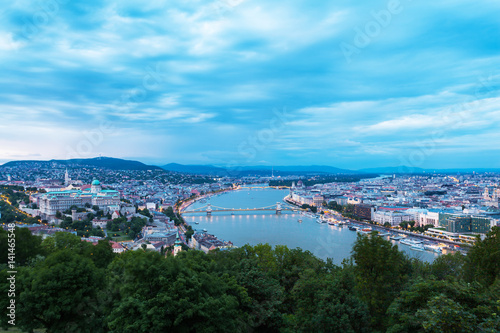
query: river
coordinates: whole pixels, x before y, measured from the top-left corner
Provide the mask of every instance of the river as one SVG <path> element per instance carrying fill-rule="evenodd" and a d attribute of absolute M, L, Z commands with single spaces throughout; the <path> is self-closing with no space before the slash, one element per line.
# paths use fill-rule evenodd
<path fill-rule="evenodd" d="M 296 212 L 286 211 L 279 215 L 272 211 L 248 211 L 244 212 L 213 212 L 211 217 L 203 213 L 195 213 L 183 214 L 184 219 L 195 229 L 200 230 L 206 229 L 208 233 L 212 234 L 223 240 L 230 241 L 238 247 L 246 244 L 255 245 L 262 243 L 268 243 L 272 245 L 285 245 L 291 248 L 299 247 L 312 253 L 322 259 L 331 258 L 335 264 L 340 265 L 343 260 L 351 255 L 351 250 L 357 236 L 357 232 L 351 231 L 346 227 L 339 227 L 316 223 L 316 219 Z M 198 201 L 189 206 L 188 211 L 202 207 L 210 203 L 215 211 L 217 207 L 232 208 L 259 208 L 274 205 L 288 195 L 289 190 L 281 190 L 270 188 L 260 188 L 266 185 L 258 185 L 249 189 L 245 188 L 214 196 L 204 202 Z M 433 252 L 412 250 L 407 245 L 398 245 L 400 249 L 409 255 L 431 263 L 439 255 Z M 302 223 L 297 222 L 301 219 Z"/>

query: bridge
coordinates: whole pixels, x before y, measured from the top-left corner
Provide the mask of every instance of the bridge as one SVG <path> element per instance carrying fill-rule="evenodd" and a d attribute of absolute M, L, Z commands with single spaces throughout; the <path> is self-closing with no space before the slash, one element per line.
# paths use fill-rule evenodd
<path fill-rule="evenodd" d="M 281 201 L 276 203 L 277 204 L 264 207 L 256 208 L 228 208 L 215 206 L 210 203 L 204 206 L 195 209 L 182 211 L 182 214 L 187 213 L 185 214 L 192 213 L 198 213 L 203 212 L 210 216 L 214 212 L 229 212 L 252 211 L 276 211 L 276 214 L 280 214 L 283 211 L 299 211 L 303 209 L 293 207 L 291 206 L 287 206 L 283 209 Z"/>
<path fill-rule="evenodd" d="M 256 189 L 266 189 L 270 187 L 268 186 L 239 186 L 238 189 L 251 189 L 249 190 Z"/>

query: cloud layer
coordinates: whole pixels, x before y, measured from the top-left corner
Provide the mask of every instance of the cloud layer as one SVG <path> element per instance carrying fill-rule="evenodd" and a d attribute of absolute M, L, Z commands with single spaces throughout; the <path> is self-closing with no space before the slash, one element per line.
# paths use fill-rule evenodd
<path fill-rule="evenodd" d="M 424 167 L 500 167 L 498 139 L 500 120 L 500 26 L 498 1 L 368 1 L 311 2 L 296 0 L 280 3 L 256 0 L 110 1 L 20 0 L 11 3 L 0 14 L 0 58 L 3 74 L 0 79 L 0 161 L 29 158 L 33 159 L 105 156 L 133 158 L 152 163 L 273 164 L 326 164 L 348 168 L 409 164 Z"/>

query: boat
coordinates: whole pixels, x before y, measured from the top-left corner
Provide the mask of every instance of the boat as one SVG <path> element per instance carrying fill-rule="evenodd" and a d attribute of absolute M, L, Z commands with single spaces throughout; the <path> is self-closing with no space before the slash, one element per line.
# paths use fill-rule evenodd
<path fill-rule="evenodd" d="M 425 250 L 433 251 L 434 252 L 438 253 L 442 253 L 442 249 L 441 247 L 436 245 L 427 244 L 423 246 Z"/>
<path fill-rule="evenodd" d="M 202 229 L 203 232 L 207 232 L 207 229 Z"/>
<path fill-rule="evenodd" d="M 301 223 L 302 223 L 302 219 L 298 219 L 298 222 Z"/>
<path fill-rule="evenodd" d="M 425 250 L 423 245 L 421 244 L 415 244 L 411 245 L 410 249 L 419 251 L 423 251 Z"/>
<path fill-rule="evenodd" d="M 422 242 L 418 240 L 410 239 L 403 239 L 399 242 L 402 244 L 410 246 L 417 245 L 421 245 Z"/>
<path fill-rule="evenodd" d="M 199 222 L 197 221 L 195 221 L 195 224 L 199 224 Z"/>
<path fill-rule="evenodd" d="M 371 233 L 373 231 L 371 227 L 367 227 L 363 228 L 358 228 L 357 231 L 362 233 L 367 234 Z"/>
<path fill-rule="evenodd" d="M 397 241 L 400 241 L 402 238 L 399 236 L 394 235 L 389 237 L 391 240 Z"/>
<path fill-rule="evenodd" d="M 353 226 L 349 226 L 348 229 L 352 231 L 357 231 L 357 228 Z"/>

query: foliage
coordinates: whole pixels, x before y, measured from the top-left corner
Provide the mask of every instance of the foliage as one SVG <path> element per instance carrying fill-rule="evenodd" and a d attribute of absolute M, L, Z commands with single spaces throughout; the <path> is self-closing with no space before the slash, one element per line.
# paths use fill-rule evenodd
<path fill-rule="evenodd" d="M 487 286 L 492 285 L 498 277 L 500 273 L 500 227 L 493 227 L 491 231 L 487 234 L 485 239 L 481 240 L 478 239 L 473 247 L 468 253 L 464 267 L 465 276 L 467 281 L 477 281 Z"/>
<path fill-rule="evenodd" d="M 356 283 L 356 287 L 360 294 L 361 299 L 366 302 L 372 316 L 372 322 L 376 328 L 383 327 L 385 320 L 385 312 L 394 299 L 402 289 L 408 278 L 408 272 L 410 267 L 409 262 L 403 253 L 399 251 L 397 245 L 392 245 L 389 241 L 379 238 L 373 233 L 369 235 L 363 235 L 359 234 L 352 251 L 352 257 L 356 265 L 354 267 L 354 275 Z"/>
<path fill-rule="evenodd" d="M 497 260 L 499 231 L 495 228 L 484 240 L 477 243 L 465 257 L 459 254 L 440 256 L 431 264 L 408 258 L 389 242 L 379 237 L 359 235 L 354 245 L 351 258 L 339 267 L 319 259 L 307 251 L 263 244 L 213 252 L 184 251 L 174 257 L 164 248 L 166 255 L 152 251 L 131 251 L 115 255 L 108 241 L 100 241 L 96 244 L 89 243 L 70 233 L 58 233 L 42 241 L 23 229 L 16 229 L 16 239 L 23 248 L 16 256 L 18 273 L 16 282 L 18 327 L 26 331 L 41 328 L 49 332 L 332 332 L 500 332 L 500 273 L 492 261 Z M 0 292 L 5 296 L 9 287 L 5 262 L 3 257 L 0 266 Z M 132 231 L 132 224 L 137 222 L 137 228 L 145 223 L 147 217 L 126 222 L 124 218 L 114 219 L 109 227 L 125 225 Z M 5 313 L 9 302 L 7 297 L 0 297 L 1 326 L 8 327 Z M 0 230 L 0 250 L 4 253 L 6 232 Z"/>

